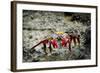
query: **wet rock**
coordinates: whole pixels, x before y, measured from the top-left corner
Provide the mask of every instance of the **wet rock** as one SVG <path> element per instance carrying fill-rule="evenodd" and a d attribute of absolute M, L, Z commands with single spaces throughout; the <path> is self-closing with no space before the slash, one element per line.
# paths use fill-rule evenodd
<path fill-rule="evenodd" d="M 89 59 L 91 58 L 91 54 L 90 50 L 91 46 L 90 48 L 91 43 L 90 38 L 91 40 L 90 34 L 91 36 L 91 32 L 90 29 L 92 29 L 88 27 L 92 26 L 89 24 L 91 23 L 90 18 L 90 14 L 86 13 L 88 14 L 82 13 L 70 13 L 64 12 L 66 13 L 59 12 L 55 12 L 39 11 L 23 10 L 23 61 L 26 62 L 34 62 L 51 61 L 57 61 L 72 60 Z M 31 48 L 42 40 L 48 37 L 50 37 L 51 32 L 54 31 L 54 32 L 61 31 L 66 32 L 66 33 L 75 31 L 78 30 L 80 34 L 80 39 L 81 43 L 80 44 L 80 48 L 76 47 L 73 47 L 71 52 L 67 49 L 69 48 L 63 48 L 60 46 L 61 47 L 57 49 L 52 51 L 52 53 L 48 52 L 50 53 L 45 54 L 45 53 L 42 48 L 43 46 L 43 44 L 39 45 L 36 47 L 32 49 Z M 60 41 L 58 44 L 60 45 Z"/>
<path fill-rule="evenodd" d="M 39 62 L 39 59 L 33 59 L 32 62 Z"/>

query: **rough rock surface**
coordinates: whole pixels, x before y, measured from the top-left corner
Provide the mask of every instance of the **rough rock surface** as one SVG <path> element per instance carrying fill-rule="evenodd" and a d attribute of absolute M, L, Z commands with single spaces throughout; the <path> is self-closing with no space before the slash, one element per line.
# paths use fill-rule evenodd
<path fill-rule="evenodd" d="M 91 38 L 90 36 L 91 34 L 91 30 L 89 29 L 91 29 L 90 25 L 91 27 L 90 14 L 88 13 L 69 13 L 72 15 L 68 15 L 70 14 L 66 12 L 67 13 L 61 12 L 52 12 L 48 11 L 50 12 L 39 11 L 23 10 L 23 62 L 34 62 L 49 61 L 53 61 L 70 60 L 77 60 L 86 59 L 90 59 L 91 55 L 91 49 L 90 44 L 91 46 L 91 40 L 90 42 Z M 35 51 L 31 52 L 30 51 L 31 48 L 42 40 L 45 39 L 45 38 L 50 36 L 52 30 L 56 32 L 59 31 L 68 32 L 76 30 L 78 30 L 80 34 L 81 38 L 80 37 L 81 42 L 80 47 L 76 46 L 73 46 L 72 48 L 72 52 L 71 52 L 66 48 L 53 49 L 53 52 L 48 54 L 49 55 L 45 55 L 44 51 L 42 49 L 42 45 L 37 46 L 35 49 Z M 76 16 L 80 16 L 79 20 L 78 17 L 76 20 L 74 17 Z"/>

